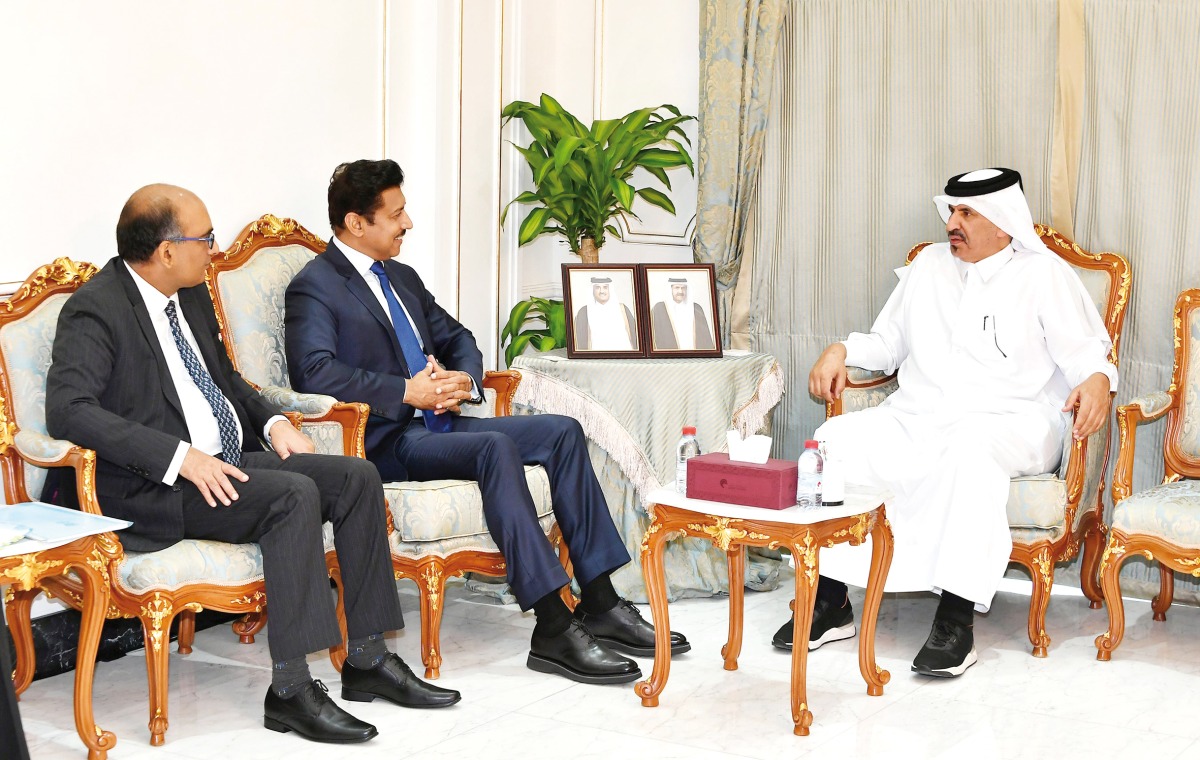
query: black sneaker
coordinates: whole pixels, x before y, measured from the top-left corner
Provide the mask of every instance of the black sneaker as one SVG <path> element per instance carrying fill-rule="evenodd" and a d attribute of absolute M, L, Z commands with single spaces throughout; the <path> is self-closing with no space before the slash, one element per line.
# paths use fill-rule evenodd
<path fill-rule="evenodd" d="M 815 604 L 813 617 L 809 637 L 809 651 L 814 650 L 829 642 L 850 638 L 855 635 L 855 630 L 852 606 L 847 599 L 843 605 L 838 606 L 824 599 L 818 599 Z M 771 644 L 777 648 L 791 651 L 793 647 L 794 616 L 776 632 Z"/>
<path fill-rule="evenodd" d="M 978 660 L 977 654 L 973 644 L 973 631 L 971 626 L 965 626 L 953 621 L 935 618 L 930 635 L 913 662 L 912 671 L 922 675 L 947 678 L 957 677 Z"/>

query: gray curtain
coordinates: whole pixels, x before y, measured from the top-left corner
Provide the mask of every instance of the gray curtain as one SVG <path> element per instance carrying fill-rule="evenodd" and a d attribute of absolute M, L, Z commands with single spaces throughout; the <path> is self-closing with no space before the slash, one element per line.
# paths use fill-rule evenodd
<path fill-rule="evenodd" d="M 767 119 L 776 49 L 786 5 L 785 0 L 702 0 L 700 10 L 700 60 L 699 133 L 697 149 L 698 193 L 697 231 L 693 243 L 695 261 L 715 264 L 719 296 L 720 324 L 724 346 L 730 341 L 728 313 L 740 266 L 748 211 L 756 182 Z"/>

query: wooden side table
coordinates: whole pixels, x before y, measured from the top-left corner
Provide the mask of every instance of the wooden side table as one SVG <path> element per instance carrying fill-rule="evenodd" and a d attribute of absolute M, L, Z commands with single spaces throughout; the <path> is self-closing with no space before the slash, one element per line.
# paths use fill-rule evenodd
<path fill-rule="evenodd" d="M 818 549 L 839 543 L 862 544 L 868 536 L 872 539 L 872 561 L 859 634 L 859 666 L 870 696 L 880 696 L 891 674 L 875 665 L 874 645 L 877 616 L 893 551 L 893 534 L 885 516 L 883 492 L 848 487 L 845 505 L 806 511 L 795 508 L 777 511 L 687 498 L 669 489 L 651 491 L 647 502 L 652 519 L 642 543 L 642 562 L 656 635 L 654 667 L 649 680 L 636 683 L 635 690 L 645 707 L 656 707 L 670 670 L 670 629 L 662 553 L 666 541 L 683 535 L 707 539 L 727 554 L 730 577 L 743 577 L 746 546 L 790 549 L 796 562 L 796 587 L 791 680 L 791 708 L 795 735 L 808 735 L 813 717 L 807 702 L 805 682 L 809 635 L 819 572 Z M 744 589 L 741 584 L 730 584 L 730 610 L 728 640 L 722 649 L 725 670 L 736 670 L 742 639 Z"/>
<path fill-rule="evenodd" d="M 109 581 L 106 557 L 96 544 L 111 533 L 82 538 L 68 544 L 43 551 L 0 558 L 0 584 L 13 584 L 9 593 L 36 593 L 38 581 L 44 578 L 65 574 L 68 570 L 74 570 L 83 588 L 82 616 L 76 663 L 74 698 L 74 714 L 77 731 L 88 752 L 88 760 L 105 760 L 107 752 L 117 744 L 115 735 L 98 727 L 94 721 L 92 691 L 96 658 L 103 624 L 109 604 Z M 33 649 L 28 616 L 23 619 L 9 619 L 10 631 L 16 645 L 18 660 L 14 678 L 17 695 L 27 688 L 33 676 Z"/>

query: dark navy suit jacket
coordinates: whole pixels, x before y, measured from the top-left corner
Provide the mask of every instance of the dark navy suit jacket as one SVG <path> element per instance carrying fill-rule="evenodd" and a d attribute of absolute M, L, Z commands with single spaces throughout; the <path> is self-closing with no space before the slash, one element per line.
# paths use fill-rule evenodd
<path fill-rule="evenodd" d="M 374 460 L 385 451 L 389 453 L 417 410 L 403 402 L 405 379 L 411 376 L 389 318 L 367 283 L 336 245 L 329 243 L 325 252 L 308 263 L 293 279 L 286 292 L 285 343 L 291 386 L 301 392 L 328 394 L 342 400 L 364 402 L 371 406 L 365 441 L 368 458 Z M 482 355 L 471 332 L 438 305 L 413 268 L 393 260 L 383 263 L 388 279 L 418 329 L 426 354 L 432 354 L 445 368 L 469 373 L 481 390 L 483 381 Z"/>

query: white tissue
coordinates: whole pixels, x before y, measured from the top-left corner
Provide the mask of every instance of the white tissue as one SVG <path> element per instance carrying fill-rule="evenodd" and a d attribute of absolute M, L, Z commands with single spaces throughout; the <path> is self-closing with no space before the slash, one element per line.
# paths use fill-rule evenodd
<path fill-rule="evenodd" d="M 760 464 L 764 464 L 768 461 L 772 440 L 771 436 L 753 435 L 743 439 L 738 431 L 730 429 L 727 433 L 728 454 L 731 461 L 736 461 Z"/>

